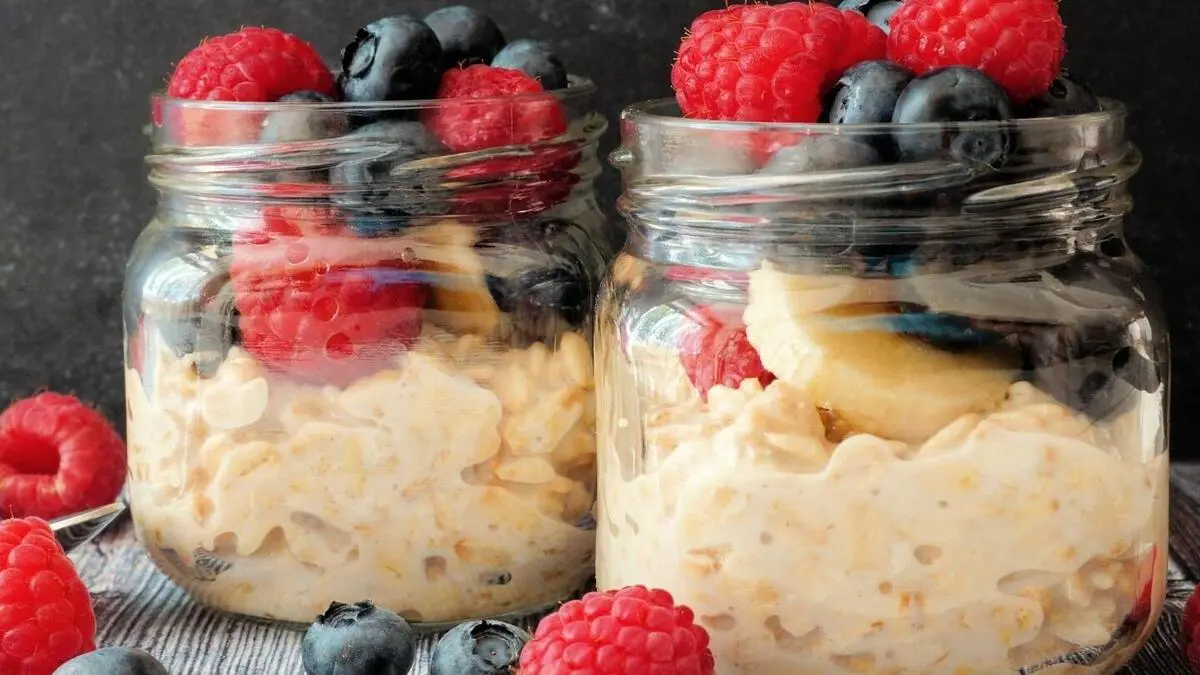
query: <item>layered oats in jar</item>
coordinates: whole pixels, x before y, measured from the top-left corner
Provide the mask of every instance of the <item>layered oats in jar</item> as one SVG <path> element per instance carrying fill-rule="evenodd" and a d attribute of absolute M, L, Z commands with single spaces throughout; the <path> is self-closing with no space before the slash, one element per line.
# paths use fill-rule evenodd
<path fill-rule="evenodd" d="M 366 598 L 425 625 L 530 612 L 567 598 L 591 578 L 594 542 L 595 424 L 591 343 L 592 301 L 614 239 L 595 200 L 596 144 L 606 122 L 589 108 L 593 85 L 578 78 L 551 92 L 520 70 L 438 63 L 432 90 L 374 91 L 365 83 L 395 55 L 379 46 L 403 38 L 419 20 L 391 18 L 365 27 L 348 50 L 342 77 L 330 90 L 262 103 L 156 98 L 151 181 L 161 194 L 157 213 L 135 247 L 128 271 L 126 302 L 130 493 L 138 535 L 161 567 L 201 602 L 219 609 L 276 620 L 308 623 L 332 602 Z M 374 64 L 353 56 L 355 47 L 378 50 Z"/>
<path fill-rule="evenodd" d="M 1162 606 L 1166 563 L 1168 350 L 1164 321 L 1142 264 L 1125 243 L 1124 220 L 1131 207 L 1126 185 L 1141 159 L 1124 134 L 1125 110 L 1116 102 L 1093 99 L 1091 110 L 1073 110 L 1080 100 L 1016 104 L 979 69 L 935 70 L 918 76 L 882 59 L 846 75 L 829 93 L 826 116 L 888 113 L 888 120 L 840 119 L 837 125 L 773 118 L 755 123 L 713 117 L 757 114 L 743 97 L 724 99 L 700 87 L 710 60 L 723 58 L 718 42 L 757 25 L 784 26 L 831 9 L 782 6 L 721 9 L 697 20 L 681 48 L 675 76 L 678 100 L 641 103 L 625 110 L 615 163 L 624 173 L 622 205 L 631 233 L 599 297 L 596 334 L 599 465 L 597 580 L 601 590 L 639 584 L 668 589 L 709 630 L 717 675 L 874 674 L 902 675 L 1111 674 L 1125 664 L 1150 636 Z"/>

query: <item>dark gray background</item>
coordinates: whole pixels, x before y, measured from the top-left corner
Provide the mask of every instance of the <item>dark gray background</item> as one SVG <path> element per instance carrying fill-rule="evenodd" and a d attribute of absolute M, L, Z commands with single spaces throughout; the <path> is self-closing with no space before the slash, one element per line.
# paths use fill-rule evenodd
<path fill-rule="evenodd" d="M 360 25 L 387 14 L 430 11 L 441 2 L 389 0 L 9 0 L 0 7 L 0 274 L 0 402 L 44 388 L 73 392 L 97 403 L 114 419 L 123 419 L 119 306 L 124 262 L 131 243 L 147 220 L 155 196 L 145 182 L 143 126 L 147 118 L 147 94 L 161 85 L 172 64 L 204 36 L 228 32 L 244 25 L 270 25 L 301 34 L 332 58 Z M 1200 434 L 1200 417 L 1189 413 L 1200 401 L 1200 280 L 1193 254 L 1200 242 L 1195 224 L 1200 190 L 1200 162 L 1195 153 L 1198 126 L 1195 42 L 1200 23 L 1200 4 L 1184 0 L 1065 0 L 1070 50 L 1068 65 L 1107 96 L 1122 99 L 1133 109 L 1131 134 L 1145 152 L 1146 164 L 1134 187 L 1138 214 L 1129 227 L 1137 249 L 1156 271 L 1168 299 L 1175 355 L 1173 436 L 1176 456 L 1198 456 L 1189 442 Z M 700 11 L 724 4 L 721 0 L 480 0 L 475 6 L 492 10 L 509 37 L 536 36 L 553 40 L 572 69 L 599 82 L 601 110 L 614 119 L 622 103 L 667 95 L 669 63 L 685 24 Z M 604 193 L 610 199 L 615 183 L 609 175 Z"/>

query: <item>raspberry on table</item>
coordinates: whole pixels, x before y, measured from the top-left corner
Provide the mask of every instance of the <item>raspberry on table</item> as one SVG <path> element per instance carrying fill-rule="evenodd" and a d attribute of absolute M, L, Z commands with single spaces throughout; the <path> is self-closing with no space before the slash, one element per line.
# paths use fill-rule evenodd
<path fill-rule="evenodd" d="M 745 379 L 757 378 L 764 387 L 775 380 L 775 376 L 764 367 L 758 353 L 750 342 L 738 311 L 734 310 L 724 311 L 712 306 L 698 308 L 693 317 L 696 326 L 684 335 L 679 348 L 679 357 L 692 383 L 705 399 L 711 387 L 720 385 L 730 388 L 737 388 Z"/>
<path fill-rule="evenodd" d="M 1183 609 L 1180 645 L 1186 659 L 1195 671 L 1200 671 L 1200 630 L 1200 588 L 1196 588 L 1188 599 Z"/>
<path fill-rule="evenodd" d="M 46 522 L 36 518 L 0 520 L 0 673 L 27 675 L 52 675 L 58 667 L 78 655 L 93 650 L 96 621 L 87 588 Z"/>
<path fill-rule="evenodd" d="M 175 98 L 251 102 L 271 102 L 296 91 L 312 91 L 331 96 L 336 88 L 333 76 L 313 47 L 294 35 L 272 28 L 248 27 L 236 32 L 205 40 L 186 55 L 177 65 L 168 83 L 167 94 Z"/>
<path fill-rule="evenodd" d="M 954 65 L 980 69 L 998 83 L 1015 103 L 1021 104 L 1046 92 L 1059 74 L 1066 49 L 1064 41 L 1065 29 L 1056 0 L 908 0 L 891 16 L 887 58 L 919 74 Z"/>
<path fill-rule="evenodd" d="M 262 229 L 236 235 L 231 266 L 231 278 L 244 348 L 269 367 L 303 381 L 344 384 L 388 366 L 396 354 L 409 348 L 421 334 L 421 313 L 427 290 L 417 277 L 416 261 L 405 259 L 405 254 L 357 236 L 328 209 L 319 207 L 273 206 L 264 209 Z"/>
<path fill-rule="evenodd" d="M 541 621 L 532 639 L 521 653 L 519 672 L 523 675 L 598 675 L 621 674 L 657 675 L 713 675 L 715 671 L 707 630 L 696 624 L 693 610 L 676 603 L 668 591 L 632 586 L 615 591 L 589 593 L 581 599 L 568 602 Z"/>
<path fill-rule="evenodd" d="M 687 117 L 705 119 L 789 123 L 814 122 L 820 117 L 823 92 L 850 66 L 860 61 L 883 57 L 886 36 L 857 13 L 817 3 L 791 2 L 780 5 L 733 5 L 725 9 L 708 11 L 694 20 L 679 49 L 670 77 L 682 112 Z"/>
<path fill-rule="evenodd" d="M 0 508 L 5 516 L 56 518 L 111 503 L 116 499 L 123 485 L 127 471 L 125 444 L 118 433 L 102 414 L 72 396 L 46 392 L 17 402 L 0 414 Z"/>

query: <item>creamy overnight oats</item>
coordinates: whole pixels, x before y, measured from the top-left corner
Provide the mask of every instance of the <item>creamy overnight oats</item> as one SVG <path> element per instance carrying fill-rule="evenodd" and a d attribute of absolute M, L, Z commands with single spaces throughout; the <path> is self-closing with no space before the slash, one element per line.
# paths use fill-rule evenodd
<path fill-rule="evenodd" d="M 622 207 L 631 234 L 600 295 L 596 335 L 599 468 L 597 582 L 602 590 L 642 584 L 667 590 L 710 632 L 716 675 L 1033 675 L 1111 675 L 1144 644 L 1162 607 L 1166 561 L 1168 352 L 1165 327 L 1145 269 L 1124 240 L 1127 186 L 1141 159 L 1124 135 L 1125 111 L 1061 71 L 1064 26 L 1050 0 L 907 0 L 904 4 L 850 1 L 841 9 L 814 3 L 732 5 L 701 14 L 686 32 L 671 74 L 676 98 L 628 107 L 613 162 L 624 172 Z"/>
<path fill-rule="evenodd" d="M 606 125 L 590 108 L 591 83 L 567 74 L 550 44 L 519 40 L 509 49 L 496 24 L 481 12 L 455 6 L 429 19 L 394 15 L 364 26 L 345 49 L 336 79 L 309 44 L 278 30 L 250 28 L 206 41 L 182 59 L 155 108 L 151 182 L 161 192 L 158 212 L 135 246 L 128 272 L 126 304 L 130 493 L 138 534 L 160 566 L 199 600 L 214 607 L 264 618 L 307 623 L 333 603 L 368 599 L 413 621 L 433 624 L 534 611 L 566 599 L 593 574 L 595 465 L 592 306 L 615 236 L 595 202 L 596 144 Z"/>

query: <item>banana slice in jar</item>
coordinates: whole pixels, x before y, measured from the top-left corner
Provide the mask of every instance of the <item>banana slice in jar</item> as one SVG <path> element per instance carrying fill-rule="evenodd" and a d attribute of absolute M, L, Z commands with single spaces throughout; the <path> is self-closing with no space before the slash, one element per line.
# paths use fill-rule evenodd
<path fill-rule="evenodd" d="M 855 432 L 919 445 L 965 414 L 991 412 L 1000 406 L 1019 369 L 1018 357 L 995 348 L 960 354 L 945 351 L 919 340 L 892 332 L 870 318 L 888 312 L 880 293 L 862 287 L 863 282 L 849 277 L 815 277 L 782 273 L 768 263 L 750 275 L 749 302 L 744 315 L 748 338 L 758 351 L 764 366 L 781 379 L 804 390 L 814 401 Z"/>

